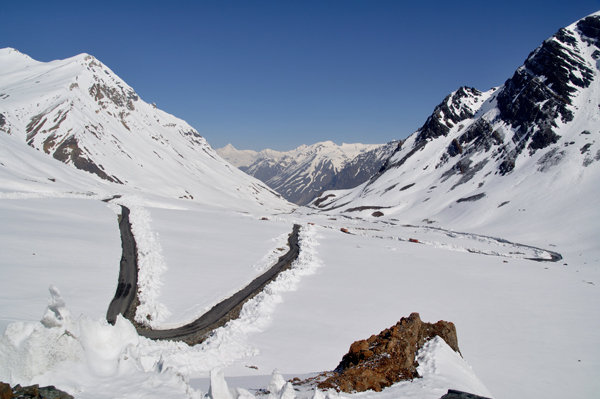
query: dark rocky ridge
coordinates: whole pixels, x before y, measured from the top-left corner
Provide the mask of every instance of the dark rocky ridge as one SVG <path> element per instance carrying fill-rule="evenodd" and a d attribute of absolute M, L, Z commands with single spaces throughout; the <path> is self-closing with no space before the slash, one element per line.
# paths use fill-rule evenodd
<path fill-rule="evenodd" d="M 593 72 L 578 50 L 575 37 L 565 29 L 561 29 L 530 54 L 526 61 L 504 85 L 497 97 L 497 102 L 500 113 L 499 117 L 515 129 L 515 135 L 511 138 L 516 147 L 510 152 L 500 151 L 501 163 L 498 168 L 501 174 L 510 173 L 514 168 L 516 159 L 528 145 L 530 155 L 557 142 L 560 137 L 552 130 L 557 127 L 556 121 L 568 122 L 573 119 L 573 112 L 567 107 L 572 104 L 572 99 L 578 88 L 588 88 L 593 79 Z M 595 46 L 600 38 L 600 33 L 596 27 L 600 22 L 600 16 L 584 18 L 577 25 L 580 30 L 592 36 L 586 36 Z"/>
<path fill-rule="evenodd" d="M 437 106 L 420 129 L 415 132 L 411 148 L 402 148 L 402 142 L 397 150 L 370 181 L 361 196 L 369 194 L 370 185 L 388 170 L 401 167 L 434 140 L 444 140 L 453 128 L 457 135 L 448 140 L 446 151 L 440 156 L 434 168 L 439 169 L 450 163 L 454 164 L 440 176 L 441 183 L 454 175 L 460 175 L 460 179 L 451 189 L 468 182 L 489 163 L 493 163 L 496 173 L 502 176 L 512 172 L 519 157 L 530 156 L 557 143 L 560 138 L 556 131 L 559 122 L 568 123 L 574 119 L 573 99 L 581 89 L 588 88 L 594 79 L 594 67 L 584 56 L 581 46 L 574 33 L 566 29 L 561 29 L 530 54 L 521 67 L 498 89 L 487 100 L 486 109 L 497 109 L 496 113 L 491 116 L 477 114 L 484 102 L 483 92 L 469 87 L 462 87 L 449 95 Z M 591 57 L 600 61 L 600 16 L 590 16 L 579 21 L 576 26 L 584 45 L 597 47 Z M 547 167 L 560 163 L 559 152 L 553 151 L 557 156 L 549 156 Z M 489 154 L 482 160 L 473 161 L 473 157 L 482 153 Z M 583 165 L 587 166 L 596 159 L 589 155 Z"/>
<path fill-rule="evenodd" d="M 86 157 L 80 147 L 77 139 L 73 136 L 70 136 L 61 142 L 56 148 L 53 154 L 54 158 L 64 163 L 72 162 L 75 167 L 79 169 L 96 175 L 105 180 L 115 183 L 123 184 L 116 176 L 110 176 L 103 171 L 100 166 L 96 165 L 93 161 Z M 48 139 L 54 139 L 53 134 Z M 45 144 L 44 149 L 47 148 Z"/>
<path fill-rule="evenodd" d="M 465 105 L 465 100 L 470 99 L 474 99 L 477 103 L 477 99 L 482 94 L 479 90 L 468 87 L 461 87 L 455 92 L 447 96 L 434 110 L 433 114 L 428 118 L 423 126 L 419 129 L 417 138 L 415 143 L 419 143 L 442 136 L 446 136 L 452 127 L 465 119 L 474 117 L 474 111 Z"/>

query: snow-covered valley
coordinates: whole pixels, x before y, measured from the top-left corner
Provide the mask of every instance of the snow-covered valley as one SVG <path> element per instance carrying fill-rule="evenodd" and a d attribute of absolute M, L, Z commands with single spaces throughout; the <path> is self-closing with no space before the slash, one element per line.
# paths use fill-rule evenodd
<path fill-rule="evenodd" d="M 450 388 L 493 398 L 594 398 L 600 390 L 600 348 L 596 334 L 600 329 L 600 164 L 596 158 L 600 133 L 598 38 L 589 37 L 600 19 L 599 12 L 584 24 L 571 26 L 544 45 L 572 52 L 577 62 L 567 87 L 564 109 L 543 107 L 555 100 L 534 103 L 549 119 L 536 119 L 524 130 L 502 117 L 497 98 L 524 73 L 534 70 L 537 51 L 508 83 L 487 93 L 462 89 L 447 97 L 422 128 L 402 143 L 377 176 L 355 189 L 328 191 L 307 207 L 296 208 L 261 183 L 224 161 L 190 126 L 142 101 L 105 66 L 87 55 L 41 64 L 11 49 L 0 50 L 0 61 L 13 67 L 0 69 L 0 263 L 0 331 L 0 381 L 15 384 L 54 385 L 78 398 L 136 397 L 202 398 L 295 397 L 400 398 L 441 398 Z M 417 356 L 419 377 L 381 390 L 358 393 L 317 392 L 285 384 L 285 379 L 334 370 L 352 343 L 378 333 L 415 311 L 426 322 L 445 320 L 455 323 L 462 357 L 439 338 L 428 341 Z M 144 339 L 129 320 L 119 316 L 114 326 L 106 322 L 106 311 L 117 288 L 121 253 L 119 205 L 128 206 L 138 253 L 140 308 L 158 330 L 184 325 L 239 290 L 272 265 L 287 248 L 287 238 L 294 224 L 300 224 L 298 260 L 241 308 L 240 314 L 198 345 Z M 130 104 L 102 98 L 91 88 L 106 76 L 104 94 L 129 93 Z M 528 81 L 547 95 L 552 89 L 536 76 Z M 587 84 L 576 79 L 589 69 Z M 485 121 L 491 129 L 476 130 Z M 561 119 L 554 111 L 572 115 Z"/>
<path fill-rule="evenodd" d="M 65 387 L 79 397 L 100 397 L 101 386 L 109 381 L 126 395 L 131 377 L 148 388 L 147 396 L 166 392 L 149 388 L 157 383 L 173 397 L 178 396 L 169 381 L 180 378 L 204 378 L 212 368 L 223 368 L 226 376 L 256 376 L 256 382 L 276 368 L 287 376 L 333 369 L 353 341 L 376 333 L 416 310 L 426 320 L 450 320 L 456 323 L 462 355 L 494 397 L 547 396 L 577 392 L 579 397 L 592 397 L 598 388 L 595 378 L 599 356 L 593 332 L 600 326 L 597 312 L 600 256 L 595 236 L 581 236 L 576 225 L 566 223 L 563 228 L 572 233 L 556 241 L 541 233 L 536 240 L 529 231 L 500 237 L 557 252 L 564 256 L 560 262 L 537 262 L 523 258 L 530 256 L 524 250 L 476 236 L 459 236 L 430 229 L 427 225 L 409 226 L 394 222 L 340 218 L 336 221 L 322 215 L 296 213 L 273 215 L 229 212 L 202 206 L 183 207 L 180 200 L 146 206 L 167 270 L 151 282 L 160 293 L 156 299 L 171 312 L 167 324 L 186 323 L 207 306 L 239 289 L 277 255 L 293 223 L 301 223 L 307 234 L 302 247 L 307 255 L 260 298 L 249 304 L 241 318 L 216 331 L 214 337 L 195 348 L 180 344 L 155 342 L 114 330 L 124 326 L 109 327 L 103 317 L 116 287 L 119 247 L 116 214 L 109 205 L 95 199 L 41 198 L 20 200 L 1 200 L 3 220 L 12 220 L 2 228 L 3 256 L 10 268 L 4 268 L 2 309 L 3 327 L 13 321 L 0 345 L 5 361 L 1 373 L 15 382 L 49 384 Z M 78 358 L 74 345 L 50 345 L 52 329 L 40 324 L 49 296 L 47 286 L 56 284 L 78 325 L 65 327 L 82 345 L 120 347 L 106 362 L 104 373 L 95 370 L 97 358 Z M 417 381 L 422 397 L 440 397 L 448 389 L 474 390 L 459 378 L 444 387 Z M 58 225 L 67 237 L 55 234 L 53 243 L 40 225 L 41 218 L 48 229 Z M 79 363 L 76 384 L 69 363 L 76 359 Z M 568 378 L 570 384 L 548 384 L 547 379 Z M 176 384 L 182 398 L 189 394 L 182 381 Z M 388 395 L 402 395 L 395 385 Z M 475 253 L 466 249 L 477 249 L 495 254 Z M 182 223 L 181 217 L 196 223 Z M 406 382 L 403 389 L 414 389 Z M 339 231 L 344 226 L 351 234 Z M 131 356 L 132 365 L 123 359 Z"/>

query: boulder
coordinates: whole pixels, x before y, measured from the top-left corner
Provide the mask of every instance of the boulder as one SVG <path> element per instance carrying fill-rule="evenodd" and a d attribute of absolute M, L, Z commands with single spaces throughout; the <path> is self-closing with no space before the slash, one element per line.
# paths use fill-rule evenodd
<path fill-rule="evenodd" d="M 12 399 L 13 397 L 12 389 L 11 389 L 10 385 L 2 382 L 0 382 L 0 399 Z"/>
<path fill-rule="evenodd" d="M 38 384 L 34 385 L 22 387 L 18 384 L 13 387 L 6 383 L 0 382 L 0 399 L 10 399 L 14 398 L 29 399 L 72 399 L 74 397 L 65 392 L 57 389 L 53 386 L 41 387 Z"/>
<path fill-rule="evenodd" d="M 333 375 L 320 383 L 318 387 L 323 390 L 332 388 L 346 392 L 362 392 L 368 390 L 380 391 L 384 388 L 403 380 L 411 380 L 418 377 L 416 355 L 417 351 L 430 339 L 438 335 L 455 351 L 460 353 L 455 325 L 451 322 L 439 321 L 435 324 L 422 322 L 418 313 L 413 313 L 407 318 L 402 318 L 396 325 L 384 330 L 378 335 L 374 335 L 367 339 L 354 342 L 335 370 Z"/>
<path fill-rule="evenodd" d="M 488 398 L 469 393 L 461 391 L 450 389 L 449 389 L 447 393 L 439 399 L 491 399 L 489 398 Z"/>

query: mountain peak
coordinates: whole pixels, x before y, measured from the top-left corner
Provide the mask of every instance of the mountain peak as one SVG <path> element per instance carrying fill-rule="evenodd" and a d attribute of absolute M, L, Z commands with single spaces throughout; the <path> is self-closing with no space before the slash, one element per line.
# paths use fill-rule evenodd
<path fill-rule="evenodd" d="M 139 190 L 159 195 L 209 203 L 216 206 L 250 207 L 260 209 L 274 205 L 282 210 L 290 205 L 263 184 L 227 164 L 195 129 L 185 122 L 141 100 L 134 90 L 93 56 L 85 54 L 46 63 L 35 61 L 13 49 L 2 49 L 0 53 L 0 89 L 2 105 L 0 112 L 0 148 L 18 143 L 25 152 L 36 149 L 34 163 L 44 165 L 49 161 L 60 164 L 63 172 L 71 175 L 75 173 L 86 189 L 105 193 L 124 192 Z M 40 184 L 47 190 L 48 181 L 57 182 L 61 177 L 37 175 L 34 167 L 13 178 L 31 185 Z M 11 168 L 7 167 L 1 173 L 10 173 Z M 40 171 L 49 169 L 43 166 Z"/>
<path fill-rule="evenodd" d="M 483 92 L 473 88 L 462 87 L 445 97 L 421 128 L 406 139 L 389 159 L 379 173 L 362 186 L 344 193 L 328 192 L 312 204 L 318 208 L 336 213 L 365 211 L 364 215 L 373 213 L 372 209 L 383 209 L 378 212 L 386 215 L 401 214 L 415 223 L 430 219 L 452 224 L 464 220 L 481 223 L 483 219 L 508 217 L 505 213 L 530 207 L 548 214 L 559 212 L 541 198 L 561 197 L 561 187 L 569 186 L 584 198 L 594 191 L 594 185 L 577 185 L 573 182 L 597 180 L 600 169 L 600 113 L 598 109 L 598 94 L 600 90 L 600 72 L 597 65 L 600 58 L 600 11 L 560 30 L 540 45 L 502 86 Z"/>
<path fill-rule="evenodd" d="M 309 145 L 302 145 L 290 151 L 282 152 L 265 149 L 250 157 L 243 151 L 229 151 L 225 148 L 217 150 L 222 156 L 247 173 L 261 180 L 281 194 L 287 199 L 300 205 L 306 204 L 320 192 L 327 189 L 342 188 L 352 188 L 369 178 L 379 170 L 383 163 L 393 152 L 397 147 L 397 143 L 383 145 L 361 144 L 343 144 L 339 146 L 330 140 Z"/>

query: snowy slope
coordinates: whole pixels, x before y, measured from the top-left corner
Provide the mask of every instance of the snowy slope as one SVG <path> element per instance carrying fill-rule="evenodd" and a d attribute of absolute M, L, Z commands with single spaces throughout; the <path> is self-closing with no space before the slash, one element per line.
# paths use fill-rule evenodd
<path fill-rule="evenodd" d="M 18 189 L 17 185 L 36 186 L 35 190 L 53 190 L 62 184 L 71 185 L 75 182 L 79 189 L 108 194 L 128 192 L 149 192 L 153 194 L 217 204 L 238 209 L 248 206 L 259 208 L 274 206 L 289 210 L 289 205 L 263 184 L 241 173 L 217 155 L 203 137 L 185 122 L 142 101 L 133 90 L 107 67 L 90 55 L 82 54 L 68 59 L 44 63 L 36 61 L 14 49 L 0 49 L 0 130 L 4 155 L 0 171 L 6 189 Z M 75 174 L 56 166 L 57 160 L 80 172 Z M 53 165 L 51 170 L 46 170 L 45 164 Z"/>
<path fill-rule="evenodd" d="M 565 216 L 579 219 L 583 225 L 597 214 L 600 177 L 600 111 L 598 105 L 600 94 L 599 58 L 600 52 L 599 15 L 593 15 L 561 30 L 532 53 L 525 62 L 504 85 L 486 92 L 464 87 L 447 96 L 420 129 L 408 138 L 389 160 L 384 170 L 357 189 L 341 192 L 326 192 L 311 205 L 323 211 L 337 214 L 369 216 L 375 211 L 413 223 L 436 223 L 458 229 L 521 220 L 533 223 L 542 220 L 558 225 Z"/>
<path fill-rule="evenodd" d="M 385 145 L 355 144 L 343 144 L 339 146 L 330 141 L 309 145 L 303 145 L 293 150 L 285 152 L 278 152 L 267 149 L 257 152 L 246 150 L 238 151 L 231 144 L 216 151 L 245 172 L 259 179 L 281 194 L 288 200 L 300 205 L 305 205 L 323 190 L 355 187 L 374 175 L 396 147 L 397 142 L 392 142 Z"/>

